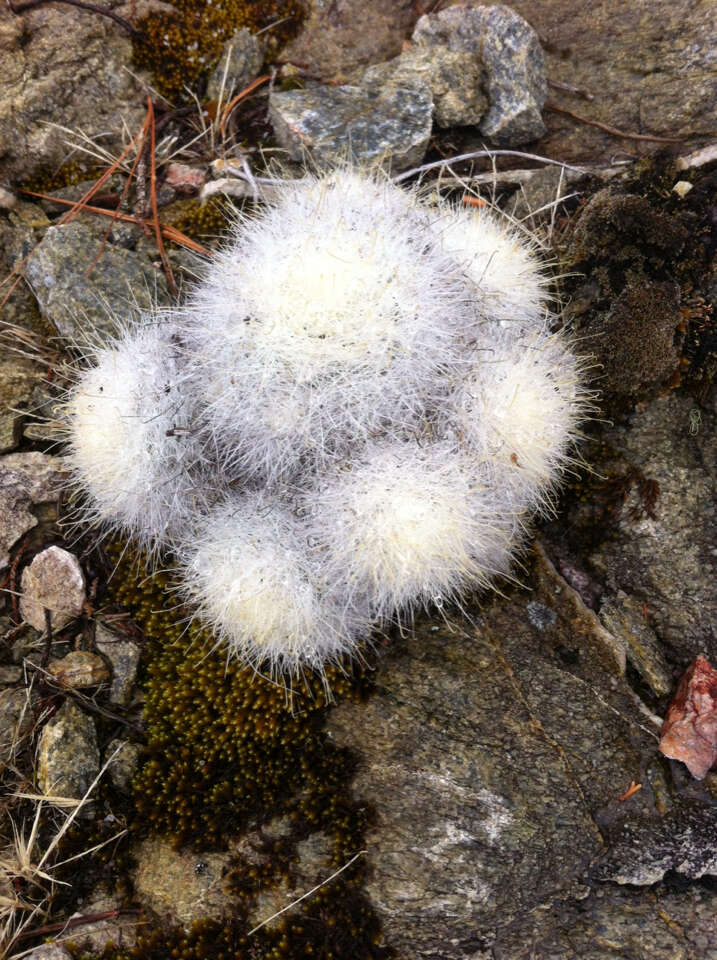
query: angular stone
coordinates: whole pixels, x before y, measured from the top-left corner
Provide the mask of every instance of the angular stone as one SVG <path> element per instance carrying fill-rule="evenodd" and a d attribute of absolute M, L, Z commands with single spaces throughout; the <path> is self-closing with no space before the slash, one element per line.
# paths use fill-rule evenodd
<path fill-rule="evenodd" d="M 79 708 L 72 700 L 66 700 L 60 709 L 44 726 L 41 733 L 38 748 L 37 780 L 39 789 L 47 795 L 80 800 L 88 790 L 100 770 L 100 758 L 95 727 L 93 719 Z"/>
<path fill-rule="evenodd" d="M 85 600 L 85 578 L 77 558 L 72 554 L 57 546 L 51 546 L 35 556 L 22 575 L 22 596 L 20 600 L 20 612 L 24 620 L 40 631 L 46 630 L 45 609 L 50 611 L 53 630 L 59 630 L 81 614 Z"/>
<path fill-rule="evenodd" d="M 225 874 L 229 872 L 229 854 L 183 851 L 176 851 L 168 840 L 161 839 L 145 839 L 132 847 L 133 866 L 131 873 L 135 894 L 158 915 L 173 924 L 179 923 L 188 926 L 197 919 L 219 919 L 236 910 L 235 902 L 226 889 L 223 880 Z"/>
<path fill-rule="evenodd" d="M 72 960 L 72 956 L 61 944 L 55 943 L 46 943 L 34 949 L 29 953 L 25 955 L 25 960 Z"/>
<path fill-rule="evenodd" d="M 132 60 L 132 43 L 126 33 L 108 19 L 91 12 L 65 6 L 45 5 L 18 15 L 5 4 L 0 10 L 0 159 L 4 180 L 28 180 L 37 170 L 54 168 L 67 158 L 67 131 L 60 128 L 81 129 L 90 138 L 102 136 L 102 145 L 111 151 L 122 144 L 123 119 L 128 129 L 135 133 L 141 125 L 146 105 L 141 82 L 128 68 Z"/>
<path fill-rule="evenodd" d="M 31 511 L 31 506 L 58 502 L 61 490 L 61 481 L 65 478 L 64 464 L 61 458 L 37 452 L 9 454 L 0 459 L 0 571 L 9 564 L 9 550 L 24 534 L 37 525 L 38 519 Z"/>
<path fill-rule="evenodd" d="M 361 79 L 361 87 L 374 90 L 401 88 L 412 90 L 415 86 L 428 87 L 431 92 L 434 108 L 433 117 L 438 126 L 445 127 L 460 125 L 478 124 L 487 109 L 488 101 L 482 87 L 482 63 L 474 53 L 450 50 L 447 46 L 414 44 L 398 57 L 386 63 L 368 67 Z"/>
<path fill-rule="evenodd" d="M 517 146 L 539 138 L 546 130 L 541 113 L 548 92 L 543 52 L 536 31 L 520 15 L 505 5 L 473 6 L 459 4 L 433 14 L 427 14 L 420 18 L 413 33 L 413 40 L 421 44 L 445 46 L 452 50 L 470 53 L 484 65 L 489 107 L 480 124 L 480 132 L 497 144 L 504 146 Z"/>
<path fill-rule="evenodd" d="M 103 624 L 98 622 L 96 630 L 95 644 L 99 652 L 106 657 L 111 666 L 112 674 L 109 696 L 110 702 L 126 707 L 131 701 L 141 654 L 140 648 L 137 644 L 114 633 Z"/>
<path fill-rule="evenodd" d="M 236 93 L 242 92 L 259 74 L 265 57 L 265 45 L 259 37 L 254 35 L 247 29 L 241 29 L 226 42 L 220 60 L 209 78 L 206 95 L 206 101 L 217 101 L 222 92 L 222 101 L 225 106 Z"/>
<path fill-rule="evenodd" d="M 34 723 L 31 700 L 26 689 L 17 687 L 0 689 L 0 776 L 4 770 L 6 765 L 12 761 L 15 748 L 31 731 Z"/>
<path fill-rule="evenodd" d="M 57 681 L 60 685 L 74 689 L 82 689 L 107 683 L 110 678 L 110 673 L 103 659 L 99 656 L 88 651 L 76 650 L 69 653 L 61 659 L 51 660 L 46 669 Z"/>
<path fill-rule="evenodd" d="M 120 793 L 130 794 L 132 781 L 139 767 L 139 762 L 141 754 L 141 748 L 136 744 L 114 738 L 107 746 L 105 750 L 105 762 L 115 755 L 108 768 L 108 772 L 111 782 Z"/>
<path fill-rule="evenodd" d="M 702 780 L 717 763 L 717 672 L 705 657 L 698 656 L 682 677 L 676 694 L 669 707 L 662 728 L 659 749 L 666 756 L 683 762 L 695 778 Z"/>
<path fill-rule="evenodd" d="M 42 381 L 44 373 L 40 365 L 18 355 L 9 354 L 0 361 L 0 395 L 4 404 L 0 412 L 0 454 L 14 449 L 18 444 L 21 436 L 23 419 L 26 411 L 31 407 L 31 399 L 35 386 Z"/>
<path fill-rule="evenodd" d="M 431 133 L 432 100 L 429 88 L 417 83 L 413 89 L 395 88 L 379 93 L 353 86 L 323 87 L 273 93 L 270 99 L 269 114 L 278 142 L 297 160 L 301 160 L 307 152 L 322 164 L 329 165 L 344 161 L 349 157 L 358 162 L 380 159 L 386 161 L 396 171 L 419 164 L 425 153 Z"/>
<path fill-rule="evenodd" d="M 607 600 L 600 606 L 599 619 L 607 630 L 619 639 L 624 646 L 627 659 L 653 691 L 656 696 L 661 697 L 669 693 L 672 688 L 672 678 L 657 637 L 646 621 L 642 605 L 621 591 L 614 600 Z"/>
<path fill-rule="evenodd" d="M 79 221 L 64 225 L 50 227 L 27 261 L 26 277 L 37 299 L 43 314 L 56 328 L 61 335 L 72 341 L 81 340 L 83 333 L 110 334 L 116 330 L 116 317 L 121 320 L 140 309 L 148 309 L 157 301 L 164 302 L 168 298 L 165 279 L 148 260 L 135 252 L 107 243 L 102 247 L 102 240 L 93 229 Z M 99 254 L 91 273 L 86 277 L 88 269 Z"/>

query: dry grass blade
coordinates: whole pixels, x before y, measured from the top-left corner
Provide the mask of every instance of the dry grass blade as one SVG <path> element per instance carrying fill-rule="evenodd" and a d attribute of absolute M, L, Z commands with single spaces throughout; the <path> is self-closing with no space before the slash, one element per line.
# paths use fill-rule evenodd
<path fill-rule="evenodd" d="M 226 126 L 232 112 L 239 102 L 249 95 L 260 86 L 271 79 L 271 74 L 266 74 L 257 78 L 233 98 L 227 105 L 222 114 L 220 124 L 220 130 L 222 137 L 226 137 Z"/>

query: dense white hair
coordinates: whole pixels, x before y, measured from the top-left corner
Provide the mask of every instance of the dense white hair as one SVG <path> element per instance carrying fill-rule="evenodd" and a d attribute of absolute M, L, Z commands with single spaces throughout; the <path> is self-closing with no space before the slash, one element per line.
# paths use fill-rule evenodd
<path fill-rule="evenodd" d="M 127 532 L 152 553 L 180 529 L 207 495 L 206 481 L 200 481 L 200 453 L 193 436 L 190 411 L 182 390 L 181 353 L 174 325 L 167 319 L 147 316 L 142 324 L 119 333 L 111 344 L 92 350 L 90 365 L 78 373 L 76 383 L 69 391 L 61 414 L 68 443 L 68 462 L 73 475 L 87 493 L 79 512 L 82 521 L 99 525 L 105 530 Z"/>
<path fill-rule="evenodd" d="M 563 336 L 536 326 L 532 331 L 511 329 L 496 332 L 477 353 L 444 409 L 463 447 L 477 463 L 482 464 L 496 476 L 496 482 L 510 488 L 524 507 L 533 510 L 551 508 L 552 498 L 565 470 L 574 460 L 573 451 L 580 427 L 591 407 L 591 397 L 582 385 L 581 366 Z"/>
<path fill-rule="evenodd" d="M 236 493 L 210 511 L 178 546 L 183 594 L 196 606 L 200 619 L 210 626 L 219 641 L 226 643 L 229 654 L 273 676 L 294 674 L 304 666 L 323 672 L 327 664 L 341 661 L 344 654 L 355 653 L 357 641 L 370 632 L 370 620 L 354 605 L 331 593 L 307 543 L 307 531 L 286 504 L 264 493 Z"/>
<path fill-rule="evenodd" d="M 427 408 L 442 399 L 465 351 L 465 339 L 474 336 L 474 294 L 454 259 L 442 251 L 416 211 L 414 198 L 388 182 L 345 170 L 318 179 L 311 176 L 290 187 L 257 218 L 240 223 L 229 246 L 209 268 L 205 281 L 194 291 L 185 318 L 186 337 L 191 354 L 191 390 L 202 416 L 206 441 L 237 479 L 285 482 L 302 470 L 319 470 L 374 434 L 420 423 Z"/>
<path fill-rule="evenodd" d="M 507 571 L 513 548 L 519 509 L 508 493 L 492 486 L 490 476 L 470 466 L 453 444 L 386 440 L 369 444 L 359 455 L 336 471 L 320 476 L 304 496 L 304 509 L 312 543 L 316 545 L 326 576 L 337 594 L 367 603 L 376 620 L 390 620 L 419 606 L 455 600 L 466 587 L 487 586 L 494 577 Z"/>
<path fill-rule="evenodd" d="M 437 238 L 442 250 L 455 258 L 480 292 L 480 312 L 482 317 L 501 326 L 510 325 L 529 329 L 543 326 L 549 300 L 548 289 L 549 279 L 539 258 L 539 247 L 526 232 L 520 230 L 505 217 L 493 212 L 489 207 L 473 208 L 447 206 L 437 211 L 430 222 L 432 232 Z"/>

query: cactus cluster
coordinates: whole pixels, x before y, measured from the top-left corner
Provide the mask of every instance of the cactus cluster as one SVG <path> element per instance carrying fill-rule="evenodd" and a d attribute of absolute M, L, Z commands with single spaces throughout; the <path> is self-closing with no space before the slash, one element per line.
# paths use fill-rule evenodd
<path fill-rule="evenodd" d="M 274 677 L 324 667 L 354 653 L 375 625 L 409 616 L 415 607 L 455 600 L 466 590 L 506 575 L 533 513 L 548 510 L 591 400 L 582 382 L 582 365 L 565 336 L 553 330 L 545 276 L 531 241 L 491 210 L 432 204 L 384 177 L 348 168 L 291 182 L 255 214 L 238 219 L 230 243 L 211 261 L 181 307 L 135 319 L 81 371 L 65 405 L 70 461 L 84 492 L 86 519 L 132 536 L 155 557 L 168 550 L 176 557 L 182 593 L 231 654 Z"/>

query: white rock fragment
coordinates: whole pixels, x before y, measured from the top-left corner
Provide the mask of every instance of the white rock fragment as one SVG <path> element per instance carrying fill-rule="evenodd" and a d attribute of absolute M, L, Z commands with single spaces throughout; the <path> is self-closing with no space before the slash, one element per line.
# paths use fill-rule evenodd
<path fill-rule="evenodd" d="M 22 574 L 22 596 L 20 602 L 20 611 L 24 621 L 42 632 L 45 628 L 45 610 L 50 610 L 53 630 L 59 630 L 81 614 L 85 599 L 85 578 L 77 558 L 72 554 L 57 546 L 51 546 L 37 555 Z"/>

